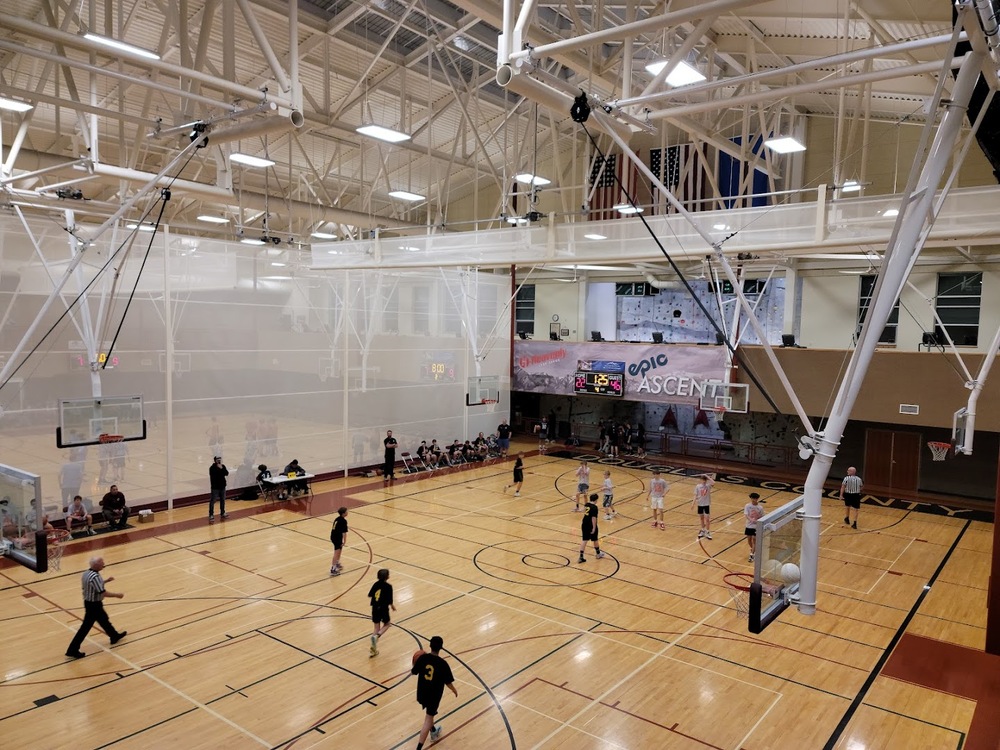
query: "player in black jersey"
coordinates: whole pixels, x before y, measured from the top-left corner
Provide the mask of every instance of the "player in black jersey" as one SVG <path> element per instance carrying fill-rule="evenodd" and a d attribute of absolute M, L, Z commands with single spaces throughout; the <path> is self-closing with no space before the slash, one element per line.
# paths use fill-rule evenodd
<path fill-rule="evenodd" d="M 598 493 L 591 493 L 588 501 L 584 507 L 584 515 L 581 524 L 581 531 L 582 539 L 580 547 L 578 563 L 582 563 L 586 561 L 584 554 L 587 542 L 592 540 L 597 559 L 603 558 L 604 554 L 600 549 L 598 523 L 598 516 L 599 510 L 597 505 L 598 497 Z"/>
<path fill-rule="evenodd" d="M 448 687 L 457 698 L 458 692 L 454 685 L 454 678 L 449 665 L 439 654 L 443 646 L 443 639 L 439 636 L 433 636 L 430 641 L 431 652 L 421 654 L 413 664 L 411 673 L 418 676 L 417 693 L 417 701 L 426 711 L 416 750 L 421 750 L 429 734 L 432 741 L 436 741 L 440 736 L 442 729 L 440 725 L 434 727 L 434 718 L 438 711 L 444 688 Z"/>

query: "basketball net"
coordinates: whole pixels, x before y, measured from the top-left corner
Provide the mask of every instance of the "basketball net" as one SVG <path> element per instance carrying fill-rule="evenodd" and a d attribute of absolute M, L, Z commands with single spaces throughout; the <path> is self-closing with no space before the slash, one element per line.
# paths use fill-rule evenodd
<path fill-rule="evenodd" d="M 486 407 L 487 413 L 494 413 L 496 409 L 497 404 L 497 400 L 486 399 L 482 402 Z"/>
<path fill-rule="evenodd" d="M 71 538 L 71 534 L 69 531 L 56 529 L 48 532 L 46 549 L 48 561 L 48 566 L 49 570 L 59 571 L 65 545 Z"/>
<path fill-rule="evenodd" d="M 933 441 L 929 441 L 927 444 L 932 453 L 932 461 L 944 461 L 951 450 L 953 446 L 949 443 Z"/>

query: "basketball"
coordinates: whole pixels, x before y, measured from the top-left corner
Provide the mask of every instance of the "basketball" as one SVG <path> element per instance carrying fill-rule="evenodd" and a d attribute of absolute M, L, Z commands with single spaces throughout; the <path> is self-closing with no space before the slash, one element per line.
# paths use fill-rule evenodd
<path fill-rule="evenodd" d="M 786 585 L 794 584 L 800 582 L 800 571 L 799 566 L 793 563 L 785 563 L 781 568 L 781 576 Z"/>
<path fill-rule="evenodd" d="M 413 654 L 412 659 L 412 664 L 416 664 L 416 663 L 421 656 L 425 654 L 425 651 L 421 649 L 417 649 Z"/>

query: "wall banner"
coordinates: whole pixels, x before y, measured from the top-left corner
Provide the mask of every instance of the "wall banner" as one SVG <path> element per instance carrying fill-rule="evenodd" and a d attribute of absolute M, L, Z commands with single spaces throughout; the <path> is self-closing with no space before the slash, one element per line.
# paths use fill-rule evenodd
<path fill-rule="evenodd" d="M 704 390 L 704 382 L 722 381 L 725 371 L 726 349 L 722 346 L 598 343 L 514 340 L 512 390 L 560 395 L 591 394 L 612 398 L 650 402 L 697 404 Z"/>

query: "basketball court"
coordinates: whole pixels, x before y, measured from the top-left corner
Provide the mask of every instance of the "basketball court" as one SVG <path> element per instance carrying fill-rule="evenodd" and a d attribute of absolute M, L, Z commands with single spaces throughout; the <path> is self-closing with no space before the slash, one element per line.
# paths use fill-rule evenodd
<path fill-rule="evenodd" d="M 742 512 L 749 491 L 758 490 L 771 512 L 797 495 L 731 479 L 714 484 L 711 540 L 699 540 L 691 499 L 696 473 L 671 466 L 663 532 L 650 527 L 646 500 L 650 471 L 641 465 L 611 464 L 618 518 L 599 521 L 605 559 L 576 563 L 581 515 L 572 513 L 576 459 L 529 453 L 521 498 L 503 492 L 513 461 L 407 477 L 384 489 L 381 480 L 345 479 L 316 484 L 313 499 L 292 504 L 230 501 L 230 519 L 208 526 L 201 506 L 157 514 L 154 524 L 67 544 L 60 570 L 41 575 L 6 561 L 0 569 L 4 666 L 0 736 L 49 747 L 133 747 L 414 748 L 422 715 L 409 674 L 411 654 L 439 634 L 460 695 L 441 701 L 442 748 L 557 748 L 996 747 L 996 699 L 935 684 L 932 675 L 912 671 L 934 655 L 930 646 L 902 664 L 889 651 L 924 646 L 924 636 L 945 642 L 934 648 L 982 649 L 987 615 L 981 605 L 989 569 L 992 523 L 863 504 L 857 531 L 843 525 L 843 505 L 824 498 L 819 583 L 823 606 L 809 618 L 788 607 L 761 635 L 751 635 L 723 578 L 729 572 L 751 573 Z M 83 644 L 84 660 L 62 656 L 81 619 L 80 574 L 92 554 L 104 555 L 111 589 L 126 595 L 107 604 L 112 623 L 129 636 L 114 648 L 97 628 Z M 367 591 L 380 567 L 390 568 L 397 610 L 375 658 L 369 658 L 370 612 Z M 343 575 L 329 577 L 329 530 L 339 504 L 350 507 Z M 975 664 L 992 668 L 980 651 Z"/>

